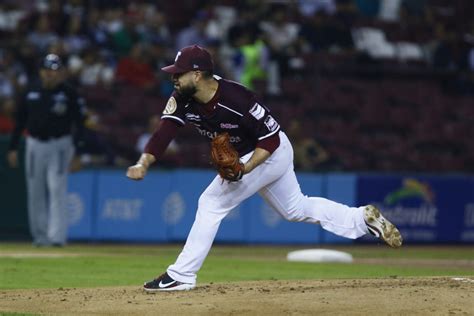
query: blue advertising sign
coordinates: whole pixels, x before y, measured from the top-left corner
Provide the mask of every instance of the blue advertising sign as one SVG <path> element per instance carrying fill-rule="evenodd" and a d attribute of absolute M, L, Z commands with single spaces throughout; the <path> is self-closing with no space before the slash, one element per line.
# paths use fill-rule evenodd
<path fill-rule="evenodd" d="M 69 240 L 94 240 L 153 241 L 164 242 L 185 240 L 194 221 L 200 195 L 215 176 L 215 171 L 208 170 L 151 171 L 143 181 L 131 181 L 126 178 L 123 171 L 112 170 L 91 170 L 72 174 L 69 179 L 68 204 L 70 216 Z M 309 196 L 323 197 L 350 206 L 373 204 L 381 208 L 385 216 L 399 227 L 406 242 L 453 242 L 474 243 L 474 177 L 461 175 L 451 176 L 418 175 L 414 176 L 334 174 L 325 175 L 297 174 L 303 193 Z M 221 224 L 216 237 L 216 242 L 295 243 L 352 243 L 350 239 L 339 237 L 322 229 L 319 225 L 288 222 L 256 194 L 231 211 Z M 361 241 L 378 241 L 369 235 Z"/>
<path fill-rule="evenodd" d="M 70 174 L 68 181 L 68 185 L 67 206 L 69 214 L 69 220 L 68 239 L 73 240 L 77 239 L 88 240 L 92 238 L 93 230 L 94 213 L 95 209 L 94 193 L 95 173 L 92 171 L 81 171 L 81 172 Z"/>
<path fill-rule="evenodd" d="M 165 213 L 171 216 L 172 220 L 164 218 L 163 220 L 168 224 L 168 240 L 173 241 L 182 241 L 186 239 L 194 221 L 198 205 L 198 201 L 200 196 L 211 182 L 216 175 L 216 171 L 206 170 L 182 170 L 174 173 L 172 183 L 173 190 L 170 194 L 175 195 L 168 204 L 163 206 Z M 242 242 L 244 239 L 244 219 L 245 215 L 241 213 L 242 207 L 238 207 L 230 212 L 223 220 L 216 236 L 215 241 L 220 242 Z M 174 206 L 170 208 L 170 203 Z"/>
<path fill-rule="evenodd" d="M 222 221 L 216 237 L 215 241 L 220 242 L 240 242 L 247 241 L 247 235 L 246 227 L 249 216 L 249 211 L 250 211 L 247 207 L 248 202 L 244 201 L 241 205 L 231 210 L 229 214 Z"/>
<path fill-rule="evenodd" d="M 248 200 L 245 207 L 250 216 L 249 223 L 249 242 L 282 243 L 316 243 L 321 240 L 322 228 L 318 224 L 297 223 L 286 221 L 278 212 L 274 210 L 259 196 L 254 196 Z M 322 190 L 322 177 L 311 174 L 298 174 L 298 179 L 304 195 L 312 196 L 321 196 Z"/>
<path fill-rule="evenodd" d="M 474 177 L 470 177 L 469 182 L 471 183 L 465 187 L 466 189 L 468 197 L 468 201 L 464 205 L 462 225 L 460 236 L 459 238 L 461 242 L 468 243 L 474 243 Z"/>
<path fill-rule="evenodd" d="M 358 177 L 358 201 L 359 205 L 373 204 L 381 208 L 384 215 L 400 229 L 405 242 L 473 242 L 471 233 L 474 227 L 471 214 L 474 201 L 472 177 L 462 176 L 395 176 L 374 175 Z"/>
<path fill-rule="evenodd" d="M 336 202 L 344 204 L 351 207 L 357 207 L 356 202 L 356 190 L 357 176 L 353 174 L 330 174 L 326 176 L 325 194 L 326 198 Z M 342 243 L 347 244 L 354 243 L 352 239 L 347 238 L 336 235 L 328 231 L 324 230 L 321 242 L 326 243 L 340 244 Z"/>
<path fill-rule="evenodd" d="M 207 170 L 178 170 L 173 173 L 171 183 L 172 189 L 165 198 L 164 204 L 161 204 L 162 216 L 162 220 L 167 226 L 167 237 L 169 241 L 182 241 L 186 239 L 194 221 L 196 214 L 199 198 L 201 194 L 216 175 L 215 172 Z"/>
<path fill-rule="evenodd" d="M 98 175 L 97 196 L 97 203 L 98 209 L 96 221 L 96 230 L 94 238 L 104 240 L 122 240 L 145 241 L 167 241 L 167 228 L 166 223 L 162 220 L 161 207 L 172 190 L 171 180 L 172 178 L 169 172 L 159 171 L 151 171 L 143 181 L 132 181 L 126 178 L 124 172 L 110 171 L 100 171 Z"/>

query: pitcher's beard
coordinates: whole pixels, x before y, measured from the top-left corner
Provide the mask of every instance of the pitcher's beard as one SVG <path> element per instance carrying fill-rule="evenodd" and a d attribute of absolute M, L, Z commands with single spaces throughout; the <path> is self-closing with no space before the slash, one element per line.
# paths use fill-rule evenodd
<path fill-rule="evenodd" d="M 180 87 L 179 89 L 175 89 L 175 90 L 177 93 L 179 95 L 185 98 L 189 98 L 193 96 L 196 92 L 197 90 L 195 86 L 189 86 L 187 87 Z"/>

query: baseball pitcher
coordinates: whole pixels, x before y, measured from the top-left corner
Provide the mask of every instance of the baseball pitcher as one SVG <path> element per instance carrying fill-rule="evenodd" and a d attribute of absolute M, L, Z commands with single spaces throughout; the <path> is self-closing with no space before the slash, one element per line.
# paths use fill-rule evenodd
<path fill-rule="evenodd" d="M 199 199 L 196 217 L 184 247 L 176 262 L 168 267 L 167 271 L 155 279 L 143 284 L 146 291 L 164 291 L 189 290 L 195 288 L 197 275 L 210 249 L 221 222 L 228 213 L 246 199 L 257 192 L 279 214 L 290 221 L 319 224 L 325 229 L 340 236 L 354 239 L 370 233 L 383 240 L 392 247 L 400 247 L 402 243 L 401 235 L 395 226 L 383 217 L 379 210 L 373 206 L 351 207 L 319 197 L 310 197 L 303 195 L 294 172 L 292 145 L 276 119 L 255 94 L 239 84 L 213 75 L 213 61 L 208 51 L 195 45 L 181 49 L 177 54 L 173 65 L 161 69 L 171 74 L 175 91 L 169 99 L 162 115 L 162 123 L 152 136 L 138 162 L 127 169 L 127 177 L 136 180 L 143 179 L 150 165 L 160 159 L 169 143 L 175 136 L 179 128 L 187 123 L 193 124 L 200 134 L 211 141 L 211 157 L 218 174 L 202 194 Z"/>

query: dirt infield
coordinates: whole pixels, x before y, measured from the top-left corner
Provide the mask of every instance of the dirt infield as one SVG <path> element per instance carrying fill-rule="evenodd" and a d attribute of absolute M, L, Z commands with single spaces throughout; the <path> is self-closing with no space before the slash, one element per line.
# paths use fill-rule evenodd
<path fill-rule="evenodd" d="M 288 281 L 241 282 L 222 284 L 201 284 L 194 290 L 187 292 L 178 292 L 147 294 L 138 287 L 72 288 L 29 290 L 0 290 L 0 311 L 27 312 L 50 315 L 156 315 L 160 314 L 175 315 L 364 315 L 372 314 L 385 315 L 474 315 L 474 278 L 390 278 L 382 279 Z"/>

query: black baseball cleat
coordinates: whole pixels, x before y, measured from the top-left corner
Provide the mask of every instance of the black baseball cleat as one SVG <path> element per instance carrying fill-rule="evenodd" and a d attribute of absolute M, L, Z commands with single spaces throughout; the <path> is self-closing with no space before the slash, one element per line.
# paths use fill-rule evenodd
<path fill-rule="evenodd" d="M 184 283 L 180 282 L 173 279 L 166 273 L 164 273 L 157 278 L 151 281 L 144 283 L 144 290 L 148 292 L 167 291 L 177 291 L 190 290 L 194 288 L 196 284 Z"/>
<path fill-rule="evenodd" d="M 367 205 L 364 210 L 364 219 L 367 226 L 368 231 L 373 235 L 378 238 L 384 241 L 390 246 L 394 248 L 399 248 L 402 244 L 402 237 L 398 229 L 389 221 L 383 216 L 378 208 L 372 205 Z"/>

